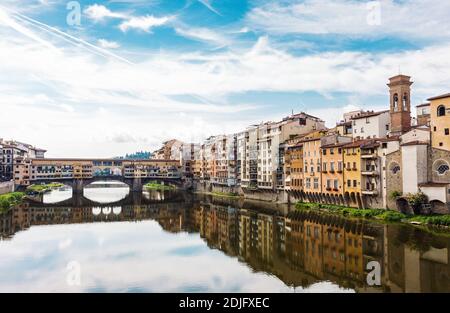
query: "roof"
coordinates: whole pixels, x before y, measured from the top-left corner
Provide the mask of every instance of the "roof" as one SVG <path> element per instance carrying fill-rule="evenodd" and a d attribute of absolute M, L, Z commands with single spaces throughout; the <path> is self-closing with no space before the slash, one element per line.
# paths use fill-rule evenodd
<path fill-rule="evenodd" d="M 348 142 L 337 142 L 339 143 L 334 143 L 326 145 L 321 146 L 321 148 L 327 148 L 342 147 L 348 144 Z"/>
<path fill-rule="evenodd" d="M 32 161 L 37 161 L 41 162 L 52 161 L 58 162 L 64 161 L 78 161 L 83 162 L 83 161 L 87 162 L 96 161 L 102 161 L 123 162 L 179 162 L 179 160 L 175 160 L 155 159 L 122 159 L 100 158 L 94 158 L 90 159 L 86 158 L 34 158 L 36 159 L 32 159 Z"/>
<path fill-rule="evenodd" d="M 354 116 L 351 117 L 352 121 L 353 120 L 370 117 L 381 115 L 381 114 L 389 112 L 389 110 L 382 110 L 384 111 L 380 111 L 376 112 L 372 111 L 363 112 Z"/>
<path fill-rule="evenodd" d="M 445 187 L 449 185 L 450 185 L 449 183 L 440 183 L 428 182 L 426 183 L 419 183 L 418 186 L 421 187 Z"/>
<path fill-rule="evenodd" d="M 448 93 L 441 95 L 437 96 L 427 99 L 429 101 L 441 99 L 446 98 L 450 98 L 450 93 Z"/>
<path fill-rule="evenodd" d="M 432 105 L 429 103 L 424 103 L 422 104 L 416 105 L 416 108 L 424 107 Z"/>
<path fill-rule="evenodd" d="M 344 148 L 348 148 L 361 147 L 365 145 L 373 142 L 373 140 L 366 139 L 364 140 L 360 140 L 354 141 L 350 143 L 345 144 L 344 147 Z"/>
<path fill-rule="evenodd" d="M 352 126 L 352 122 L 350 121 L 341 121 L 337 123 L 336 122 L 336 126 Z"/>
<path fill-rule="evenodd" d="M 411 141 L 413 142 L 410 142 L 406 143 L 400 145 L 402 146 L 408 146 L 423 145 L 429 145 L 429 143 L 428 142 L 420 141 Z"/>
<path fill-rule="evenodd" d="M 393 137 L 388 137 L 379 139 L 380 142 L 384 142 L 399 141 L 400 136 L 391 136 Z"/>

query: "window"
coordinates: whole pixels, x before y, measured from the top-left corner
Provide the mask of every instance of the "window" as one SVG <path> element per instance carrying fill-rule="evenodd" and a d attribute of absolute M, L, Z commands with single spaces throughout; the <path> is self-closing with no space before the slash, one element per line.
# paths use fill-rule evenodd
<path fill-rule="evenodd" d="M 370 123 L 370 119 L 368 118 L 366 118 L 366 124 L 369 124 Z"/>
<path fill-rule="evenodd" d="M 386 130 L 389 131 L 389 124 L 386 124 Z"/>
<path fill-rule="evenodd" d="M 434 167 L 438 174 L 441 175 L 445 175 L 450 169 L 449 163 L 444 160 L 439 160 L 435 163 Z"/>
<path fill-rule="evenodd" d="M 445 135 L 449 135 L 450 132 L 448 127 L 447 129 L 446 127 L 445 131 Z"/>
<path fill-rule="evenodd" d="M 437 115 L 438 117 L 443 116 L 445 116 L 446 112 L 446 109 L 444 105 L 440 105 L 437 109 Z"/>
<path fill-rule="evenodd" d="M 318 189 L 319 187 L 319 179 L 318 178 L 314 178 L 314 189 Z"/>
<path fill-rule="evenodd" d="M 353 187 L 357 187 L 357 180 L 353 180 Z"/>
<path fill-rule="evenodd" d="M 444 165 L 440 165 L 437 170 L 440 175 L 444 175 L 446 172 L 450 170 L 449 166 L 446 164 L 442 164 Z"/>
<path fill-rule="evenodd" d="M 339 185 L 338 187 L 338 180 L 334 180 L 334 189 L 338 189 Z"/>
<path fill-rule="evenodd" d="M 395 163 L 397 162 L 392 162 L 390 166 L 390 169 L 393 174 L 397 174 L 401 169 L 399 165 L 400 164 Z"/>
<path fill-rule="evenodd" d="M 407 111 L 405 110 L 407 110 L 408 97 L 406 93 L 405 93 L 402 100 L 403 100 L 403 110 Z"/>
<path fill-rule="evenodd" d="M 394 111 L 398 111 L 398 94 L 394 94 L 393 99 L 393 105 Z"/>
<path fill-rule="evenodd" d="M 433 131 L 436 132 L 437 131 L 437 127 L 435 126 L 434 125 Z"/>

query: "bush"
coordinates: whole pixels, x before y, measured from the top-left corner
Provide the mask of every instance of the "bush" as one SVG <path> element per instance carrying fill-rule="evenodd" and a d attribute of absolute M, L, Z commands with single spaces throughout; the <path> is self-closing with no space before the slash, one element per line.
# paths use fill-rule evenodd
<path fill-rule="evenodd" d="M 12 206 L 20 203 L 22 200 L 24 196 L 24 193 L 20 192 L 12 192 L 14 193 L 9 193 L 1 195 L 0 196 L 0 210 L 4 211 L 9 209 Z"/>
<path fill-rule="evenodd" d="M 393 200 L 397 199 L 398 197 L 402 196 L 402 193 L 398 191 L 392 191 L 390 194 L 390 198 Z"/>
<path fill-rule="evenodd" d="M 407 200 L 410 205 L 414 210 L 416 212 L 422 205 L 423 204 L 428 202 L 428 200 L 427 196 L 423 193 L 421 192 L 417 192 L 419 193 L 411 194 L 411 193 L 406 196 Z"/>

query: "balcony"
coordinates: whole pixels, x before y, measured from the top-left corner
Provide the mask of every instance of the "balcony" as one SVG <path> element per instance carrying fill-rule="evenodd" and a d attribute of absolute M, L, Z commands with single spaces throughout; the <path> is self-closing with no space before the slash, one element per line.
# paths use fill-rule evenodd
<path fill-rule="evenodd" d="M 378 174 L 378 172 L 374 169 L 365 169 L 367 170 L 363 170 L 361 173 L 362 175 L 369 176 L 377 176 Z"/>
<path fill-rule="evenodd" d="M 364 153 L 366 154 L 362 154 L 361 157 L 363 159 L 377 159 L 377 157 L 378 157 L 376 153 Z"/>
<path fill-rule="evenodd" d="M 378 191 L 374 189 L 365 189 L 367 190 L 362 190 L 362 194 L 365 195 L 377 196 L 378 195 Z"/>

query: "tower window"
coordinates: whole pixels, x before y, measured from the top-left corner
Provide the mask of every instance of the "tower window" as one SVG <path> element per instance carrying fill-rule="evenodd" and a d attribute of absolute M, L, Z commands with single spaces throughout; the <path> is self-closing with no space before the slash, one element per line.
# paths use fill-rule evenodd
<path fill-rule="evenodd" d="M 447 115 L 446 114 L 446 110 L 444 105 L 440 105 L 437 109 L 437 115 L 438 117 L 443 116 Z"/>
<path fill-rule="evenodd" d="M 403 110 L 407 110 L 407 106 L 408 98 L 407 94 L 404 94 L 403 99 Z"/>
<path fill-rule="evenodd" d="M 394 94 L 393 99 L 393 101 L 394 111 L 398 111 L 398 94 Z"/>

